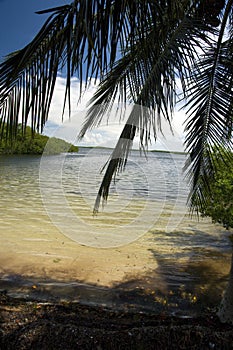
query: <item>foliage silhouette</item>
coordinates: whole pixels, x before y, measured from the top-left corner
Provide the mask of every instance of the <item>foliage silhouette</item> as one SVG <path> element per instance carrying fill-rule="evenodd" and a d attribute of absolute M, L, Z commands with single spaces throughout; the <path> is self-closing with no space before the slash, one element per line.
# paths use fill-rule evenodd
<path fill-rule="evenodd" d="M 25 127 L 30 120 L 32 130 L 42 130 L 47 120 L 58 71 L 65 68 L 66 86 L 64 101 L 71 108 L 70 88 L 72 75 L 80 79 L 80 90 L 77 94 L 77 100 L 93 78 L 100 82 L 96 93 L 90 102 L 87 118 L 80 133 L 81 138 L 88 129 L 100 124 L 104 113 L 109 112 L 114 102 L 131 103 L 143 108 L 134 108 L 125 125 L 115 151 L 109 161 L 99 192 L 95 208 L 97 212 L 101 198 L 107 199 L 110 184 L 115 173 L 124 169 L 134 136 L 139 133 L 142 147 L 146 147 L 152 136 L 156 137 L 161 127 L 161 117 L 171 123 L 174 108 L 179 100 L 185 98 L 187 107 L 186 138 L 185 145 L 190 157 L 186 167 L 191 185 L 190 204 L 193 209 L 202 209 L 209 194 L 208 180 L 216 170 L 211 158 L 211 151 L 213 144 L 230 145 L 232 131 L 233 79 L 232 38 L 233 0 L 219 1 L 212 0 L 184 1 L 177 0 L 169 1 L 133 1 L 128 0 L 121 2 L 109 0 L 104 1 L 90 0 L 84 2 L 75 0 L 71 4 L 41 11 L 37 14 L 50 14 L 39 32 L 31 42 L 22 49 L 9 55 L 0 65 L 0 125 L 2 129 L 7 126 L 7 137 L 15 139 L 18 122 Z"/>

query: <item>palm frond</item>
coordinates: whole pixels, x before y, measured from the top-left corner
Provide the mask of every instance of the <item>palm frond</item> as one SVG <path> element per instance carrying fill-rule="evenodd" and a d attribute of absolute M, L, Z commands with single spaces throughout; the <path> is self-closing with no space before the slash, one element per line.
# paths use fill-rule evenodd
<path fill-rule="evenodd" d="M 71 77 L 76 75 L 80 82 L 80 93 L 93 78 L 101 80 L 103 76 L 114 63 L 120 46 L 129 45 L 133 42 L 137 30 L 137 36 L 140 31 L 135 24 L 140 20 L 142 29 L 146 19 L 143 15 L 145 11 L 149 11 L 141 1 L 133 1 L 125 0 L 120 3 L 111 0 L 97 1 L 93 0 L 81 1 L 75 0 L 69 5 L 62 6 L 38 12 L 39 14 L 50 13 L 49 17 L 35 38 L 24 48 L 8 56 L 0 65 L 0 109 L 1 127 L 7 126 L 7 132 L 12 138 L 20 121 L 25 129 L 30 116 L 32 129 L 42 129 L 47 119 L 58 71 L 65 68 L 67 78 L 64 105 L 67 100 L 70 105 L 70 93 Z"/>
<path fill-rule="evenodd" d="M 160 129 L 160 119 L 161 115 L 171 122 L 171 117 L 177 96 L 176 87 L 176 80 L 178 76 L 184 82 L 187 75 L 187 71 L 191 69 L 191 65 L 197 56 L 196 50 L 198 46 L 203 48 L 203 43 L 209 41 L 208 37 L 203 34 L 203 24 L 199 21 L 184 17 L 175 24 L 176 28 L 171 29 L 171 25 L 167 23 L 167 16 L 165 16 L 167 27 L 163 26 L 163 34 L 161 38 L 158 36 L 161 30 L 154 25 L 147 34 L 145 41 L 141 40 L 135 43 L 129 52 L 128 52 L 116 63 L 110 72 L 101 83 L 91 102 L 85 123 L 80 133 L 80 137 L 84 136 L 87 130 L 100 124 L 104 115 L 110 112 L 113 104 L 117 99 L 124 104 L 131 100 L 134 104 L 132 111 L 126 123 L 118 142 L 108 163 L 100 188 L 95 205 L 94 210 L 97 213 L 101 195 L 105 201 L 109 192 L 109 188 L 114 175 L 124 168 L 126 164 L 129 151 L 132 145 L 132 141 L 131 137 L 136 135 L 136 131 L 140 133 L 140 143 L 143 148 L 147 148 L 152 135 L 156 140 L 157 129 Z"/>
<path fill-rule="evenodd" d="M 186 150 L 190 153 L 190 157 L 187 162 L 185 167 L 191 186 L 191 191 L 189 200 L 190 206 L 193 209 L 202 211 L 205 205 L 205 200 L 209 194 L 209 179 L 215 175 L 217 163 L 213 161 L 213 146 L 223 150 L 228 147 L 232 149 L 233 103 L 233 61 L 232 40 L 230 39 L 223 41 L 227 21 L 232 5 L 232 1 L 228 1 L 221 27 L 219 31 L 218 39 L 214 46 L 198 61 L 190 76 L 188 94 L 188 103 L 185 105 L 189 107 L 186 128 Z"/>
<path fill-rule="evenodd" d="M 69 5 L 62 6 L 37 12 L 41 15 L 48 13 L 49 17 L 36 37 L 25 48 L 8 56 L 5 61 L 0 64 L 0 111 L 1 125 L 7 125 L 9 134 L 14 136 L 14 130 L 20 121 L 24 128 L 30 117 L 32 129 L 42 129 L 47 119 L 58 70 L 64 68 L 67 77 L 64 106 L 67 100 L 70 106 L 70 91 L 71 77 L 75 75 L 80 79 L 80 93 L 93 78 L 102 80 L 106 74 L 113 66 L 117 57 L 126 53 L 129 48 L 134 47 L 135 42 L 144 41 L 148 38 L 148 31 L 155 25 L 160 38 L 163 34 L 163 28 L 173 21 L 177 24 L 187 9 L 186 1 L 182 3 L 178 1 L 169 2 L 159 1 L 145 1 L 137 0 L 133 1 L 127 0 L 120 2 L 109 0 L 98 1 L 94 0 L 81 1 L 75 0 Z M 164 37 L 168 38 L 168 27 L 165 31 Z M 136 84 L 132 84 L 136 92 Z"/>
<path fill-rule="evenodd" d="M 64 51 L 65 43 L 59 35 L 64 28 L 64 20 L 72 8 L 69 6 L 65 6 L 55 10 L 53 14 L 48 19 L 32 42 L 23 49 L 8 56 L 0 65 L 0 106 L 1 126 L 8 125 L 7 131 L 11 136 L 20 121 L 25 129 L 30 114 L 32 130 L 42 128 L 48 117 L 48 113 L 53 93 L 61 55 Z"/>

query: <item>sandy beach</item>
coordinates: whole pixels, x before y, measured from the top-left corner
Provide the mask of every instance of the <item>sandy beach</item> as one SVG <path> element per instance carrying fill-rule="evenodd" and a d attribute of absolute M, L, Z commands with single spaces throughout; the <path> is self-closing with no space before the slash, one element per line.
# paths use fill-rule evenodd
<path fill-rule="evenodd" d="M 170 259 L 160 259 L 152 248 L 150 237 L 154 237 L 150 232 L 131 244 L 113 248 L 98 248 L 83 246 L 71 240 L 54 228 L 45 234 L 32 239 L 29 232 L 17 237 L 11 237 L 12 242 L 5 240 L 0 246 L 0 290 L 6 290 L 13 296 L 24 296 L 36 298 L 58 298 L 58 300 L 73 300 L 91 303 L 111 305 L 117 303 L 119 307 L 127 302 L 127 292 L 132 294 L 130 303 L 137 304 L 139 308 L 148 307 L 153 309 L 158 307 L 169 306 L 168 299 L 173 309 L 179 309 L 182 303 L 182 308 L 194 306 L 193 300 L 200 300 L 199 311 L 203 303 L 207 302 L 207 306 L 219 302 L 226 283 L 230 265 L 230 254 L 223 254 L 219 255 L 211 251 L 203 257 L 203 261 L 181 257 L 180 259 L 172 258 L 171 246 L 164 247 L 164 253 L 170 253 Z M 121 293 L 123 293 L 122 300 L 118 300 Z M 174 257 L 177 252 L 173 247 Z"/>

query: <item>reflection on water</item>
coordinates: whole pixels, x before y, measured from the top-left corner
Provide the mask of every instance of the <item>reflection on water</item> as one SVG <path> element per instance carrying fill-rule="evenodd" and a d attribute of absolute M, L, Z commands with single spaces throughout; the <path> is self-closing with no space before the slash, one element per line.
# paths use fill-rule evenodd
<path fill-rule="evenodd" d="M 0 205 L 0 272 L 1 278 L 0 289 L 9 288 L 12 293 L 35 296 L 40 298 L 54 296 L 87 302 L 97 302 L 108 305 L 129 305 L 144 309 L 160 308 L 169 308 L 178 312 L 204 304 L 210 306 L 219 299 L 225 284 L 229 269 L 231 247 L 229 239 L 230 232 L 206 219 L 190 218 L 186 212 L 186 203 L 188 191 L 182 175 L 182 169 L 185 158 L 181 154 L 150 153 L 147 161 L 136 152 L 132 152 L 125 172 L 117 177 L 112 185 L 108 205 L 94 218 L 92 214 L 93 204 L 102 176 L 99 171 L 109 157 L 109 151 L 97 149 L 81 149 L 78 154 L 51 156 L 42 159 L 36 156 L 4 156 L 0 158 L 0 188 L 1 192 Z"/>

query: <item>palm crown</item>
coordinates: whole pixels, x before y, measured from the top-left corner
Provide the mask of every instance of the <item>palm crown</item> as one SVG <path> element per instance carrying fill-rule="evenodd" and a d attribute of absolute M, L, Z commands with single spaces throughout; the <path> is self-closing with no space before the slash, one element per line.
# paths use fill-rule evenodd
<path fill-rule="evenodd" d="M 114 102 L 132 103 L 133 108 L 107 166 L 95 205 L 96 212 L 101 198 L 107 199 L 110 184 L 114 174 L 125 166 L 129 150 L 136 133 L 140 134 L 141 145 L 146 147 L 152 134 L 155 138 L 163 117 L 170 123 L 175 105 L 181 98 L 187 108 L 186 135 L 185 146 L 190 155 L 186 167 L 191 185 L 190 203 L 192 208 L 200 208 L 205 205 L 205 199 L 208 195 L 208 185 L 210 176 L 214 176 L 216 164 L 212 159 L 212 147 L 220 146 L 231 147 L 231 143 L 233 116 L 232 112 L 233 98 L 233 0 L 224 1 L 206 0 L 195 1 L 187 0 L 160 0 L 156 1 L 128 0 L 91 0 L 81 1 L 75 0 L 71 4 L 38 12 L 39 14 L 48 13 L 49 17 L 35 38 L 23 49 L 9 55 L 0 65 L 0 127 L 7 130 L 7 137 L 13 140 L 19 123 L 25 128 L 30 117 L 32 130 L 42 130 L 47 120 L 58 71 L 65 67 L 66 79 L 66 87 L 64 102 L 70 104 L 71 77 L 75 75 L 80 79 L 80 90 L 77 94 L 77 99 L 93 77 L 100 82 L 96 92 L 90 102 L 85 122 L 80 133 L 81 138 L 88 129 L 100 124 L 104 113 L 110 111 Z M 182 84 L 177 84 L 178 79 Z"/>

